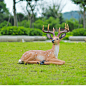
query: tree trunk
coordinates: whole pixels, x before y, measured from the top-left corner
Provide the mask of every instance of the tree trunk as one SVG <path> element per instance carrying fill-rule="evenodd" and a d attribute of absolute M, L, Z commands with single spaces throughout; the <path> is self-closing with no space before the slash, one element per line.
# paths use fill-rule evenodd
<path fill-rule="evenodd" d="M 14 26 L 18 26 L 17 23 L 17 18 L 16 12 L 16 8 L 15 4 L 16 6 L 16 2 L 17 1 L 13 0 L 13 7 L 14 19 Z"/>
<path fill-rule="evenodd" d="M 32 27 L 33 19 L 33 14 L 31 14 L 30 19 L 30 28 L 34 28 Z"/>
<path fill-rule="evenodd" d="M 32 28 L 32 17 L 30 17 L 30 28 Z"/>
<path fill-rule="evenodd" d="M 85 30 L 85 9 L 84 7 L 83 18 L 83 26 Z"/>

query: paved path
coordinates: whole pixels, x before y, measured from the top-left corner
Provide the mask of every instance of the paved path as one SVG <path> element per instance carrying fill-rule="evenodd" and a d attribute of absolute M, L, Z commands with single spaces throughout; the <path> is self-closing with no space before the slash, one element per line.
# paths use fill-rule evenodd
<path fill-rule="evenodd" d="M 86 42 L 84 41 L 73 41 L 67 40 L 63 40 L 61 41 L 66 42 L 73 43 L 78 42 L 76 43 L 81 42 Z"/>
<path fill-rule="evenodd" d="M 77 42 L 75 43 L 82 42 L 86 42 L 84 41 L 75 41 L 65 40 L 61 40 L 64 42 L 74 43 Z M 35 42 L 51 42 L 51 40 L 47 40 L 45 41 L 32 41 Z"/>

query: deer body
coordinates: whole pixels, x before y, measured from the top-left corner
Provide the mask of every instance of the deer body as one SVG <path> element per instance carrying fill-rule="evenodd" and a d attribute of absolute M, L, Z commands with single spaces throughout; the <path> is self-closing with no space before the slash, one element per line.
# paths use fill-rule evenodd
<path fill-rule="evenodd" d="M 61 65 L 65 63 L 66 62 L 58 59 L 57 59 L 59 51 L 59 43 L 61 40 L 65 35 L 66 34 L 61 35 L 60 39 L 59 37 L 61 33 L 65 33 L 69 31 L 69 29 L 68 28 L 61 32 L 59 32 L 59 33 L 56 37 L 54 33 L 55 30 L 53 28 L 53 32 L 50 32 L 49 29 L 49 24 L 48 27 L 48 31 L 44 31 L 44 26 L 43 28 L 43 32 L 48 33 L 49 33 L 53 34 L 53 38 L 52 39 L 51 35 L 47 34 L 47 37 L 52 40 L 53 45 L 52 49 L 46 51 L 38 50 L 31 50 L 24 53 L 19 61 L 19 63 L 23 63 L 34 64 L 48 64 L 46 65 L 50 64 L 54 64 L 58 65 L 56 64 Z"/>
<path fill-rule="evenodd" d="M 19 61 L 20 61 L 20 63 L 26 62 L 30 60 L 31 55 L 35 56 L 32 58 L 31 59 L 31 60 L 36 61 L 44 61 L 42 60 L 49 61 L 50 59 L 54 59 L 58 57 L 59 49 L 59 45 L 53 45 L 52 49 L 46 51 L 38 50 L 34 50 L 28 51 L 24 53 Z"/>

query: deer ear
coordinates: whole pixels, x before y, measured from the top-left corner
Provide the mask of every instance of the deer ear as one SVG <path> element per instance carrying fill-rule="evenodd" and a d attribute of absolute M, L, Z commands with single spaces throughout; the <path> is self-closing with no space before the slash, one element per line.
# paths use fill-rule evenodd
<path fill-rule="evenodd" d="M 49 39 L 53 39 L 50 34 L 47 34 L 47 36 Z"/>
<path fill-rule="evenodd" d="M 65 37 L 66 36 L 66 32 L 65 34 L 62 34 L 60 38 L 61 39 Z"/>

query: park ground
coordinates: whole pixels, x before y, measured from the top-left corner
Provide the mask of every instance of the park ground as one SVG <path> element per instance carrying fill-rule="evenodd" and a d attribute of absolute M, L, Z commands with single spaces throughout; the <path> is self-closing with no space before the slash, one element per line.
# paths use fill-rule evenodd
<path fill-rule="evenodd" d="M 75 43 L 77 42 L 71 43 L 67 43 L 61 42 L 60 45 L 60 49 L 59 53 L 58 58 L 65 61 L 66 63 L 63 65 L 56 65 L 50 64 L 52 65 L 47 65 L 29 64 L 28 65 L 22 64 L 18 64 L 18 60 L 20 59 L 24 52 L 31 50 L 48 50 L 52 48 L 52 43 L 44 42 L 23 42 L 25 43 L 19 42 L 0 42 L 0 85 L 86 85 L 86 43 Z"/>

